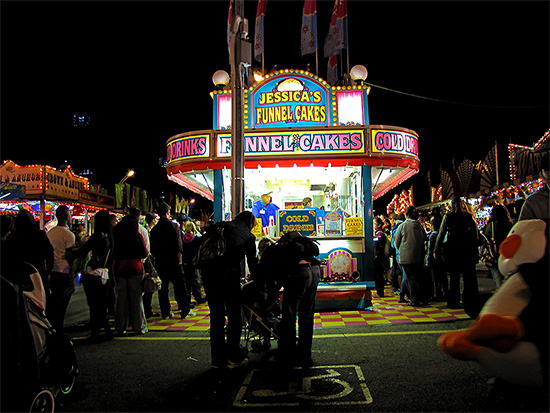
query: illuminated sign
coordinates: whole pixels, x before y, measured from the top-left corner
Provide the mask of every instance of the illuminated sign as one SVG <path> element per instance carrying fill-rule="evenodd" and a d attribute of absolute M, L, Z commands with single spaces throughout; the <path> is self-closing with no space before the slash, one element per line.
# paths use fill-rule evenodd
<path fill-rule="evenodd" d="M 329 104 L 329 91 L 323 83 L 307 75 L 291 74 L 276 75 L 262 83 L 250 93 L 250 113 L 245 113 L 245 118 L 252 122 L 250 128 L 299 127 L 309 127 L 328 126 L 330 121 Z"/>
<path fill-rule="evenodd" d="M 339 211 L 332 211 L 325 214 L 325 235 L 330 236 L 343 236 L 343 212 Z"/>
<path fill-rule="evenodd" d="M 301 210 L 278 210 L 278 215 L 279 233 L 282 235 L 288 232 L 296 231 L 300 233 L 304 236 L 316 236 L 316 210 Z"/>
<path fill-rule="evenodd" d="M 352 154 L 365 152 L 364 130 L 340 130 L 336 132 L 323 133 L 319 131 L 304 131 L 283 133 L 279 132 L 261 133 L 245 133 L 244 151 L 246 156 L 262 156 L 315 155 Z M 217 157 L 227 157 L 231 156 L 231 134 L 218 134 L 216 137 Z"/>
<path fill-rule="evenodd" d="M 418 148 L 418 137 L 414 135 L 401 131 L 393 130 L 372 130 L 372 137 L 373 141 L 372 148 L 372 152 L 403 154 L 412 155 L 416 157 L 419 155 Z"/>
<path fill-rule="evenodd" d="M 344 217 L 346 235 L 349 236 L 362 236 L 363 234 L 363 224 L 362 217 L 346 217 L 345 219 Z"/>
<path fill-rule="evenodd" d="M 58 196 L 67 199 L 78 199 L 80 190 L 88 190 L 89 186 L 88 179 L 74 174 L 69 166 L 63 171 L 58 170 L 49 166 L 40 165 L 20 166 L 11 161 L 6 161 L 0 168 L 0 181 L 7 183 L 14 183 L 25 186 L 27 195 L 45 194 Z"/>
<path fill-rule="evenodd" d="M 191 158 L 209 157 L 209 135 L 196 135 L 194 136 L 189 136 L 180 138 L 173 141 L 167 146 L 167 162 L 169 163 L 173 161 Z"/>

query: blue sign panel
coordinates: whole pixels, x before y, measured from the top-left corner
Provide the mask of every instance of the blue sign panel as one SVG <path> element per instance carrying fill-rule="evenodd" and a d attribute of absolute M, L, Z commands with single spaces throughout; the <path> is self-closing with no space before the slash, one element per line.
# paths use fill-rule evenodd
<path fill-rule="evenodd" d="M 278 226 L 280 235 L 289 232 L 296 231 L 300 233 L 304 236 L 316 236 L 316 210 L 295 209 L 290 210 L 278 210 Z"/>
<path fill-rule="evenodd" d="M 267 79 L 250 92 L 248 119 L 251 128 L 303 127 L 317 127 L 330 125 L 329 100 L 329 90 L 326 85 L 307 74 L 294 73 L 290 72 L 275 75 Z"/>

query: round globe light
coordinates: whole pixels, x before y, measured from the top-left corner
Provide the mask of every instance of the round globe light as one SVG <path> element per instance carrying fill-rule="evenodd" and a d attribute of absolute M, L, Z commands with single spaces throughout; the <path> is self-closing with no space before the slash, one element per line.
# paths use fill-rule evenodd
<path fill-rule="evenodd" d="M 223 70 L 219 70 L 214 73 L 212 80 L 215 86 L 219 87 L 223 87 L 230 83 L 230 77 L 228 73 Z"/>
<path fill-rule="evenodd" d="M 367 78 L 368 74 L 368 72 L 366 68 L 362 65 L 356 65 L 351 69 L 350 74 L 350 78 L 351 76 L 352 80 L 356 81 L 358 80 L 363 81 Z"/>

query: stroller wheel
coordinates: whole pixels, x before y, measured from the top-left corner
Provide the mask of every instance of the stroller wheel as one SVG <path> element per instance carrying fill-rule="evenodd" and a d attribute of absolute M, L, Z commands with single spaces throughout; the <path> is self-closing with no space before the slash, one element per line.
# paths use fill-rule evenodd
<path fill-rule="evenodd" d="M 251 341 L 250 343 L 251 347 L 251 351 L 253 352 L 257 352 L 259 351 L 261 347 L 261 343 L 257 341 Z"/>
<path fill-rule="evenodd" d="M 61 377 L 60 382 L 60 392 L 66 395 L 69 394 L 72 390 L 74 386 L 78 372 L 76 365 L 72 364 L 70 371 Z"/>
<path fill-rule="evenodd" d="M 48 412 L 53 413 L 55 409 L 55 401 L 53 393 L 48 389 L 42 389 L 36 396 L 33 401 L 30 408 L 30 413 L 39 412 Z"/>

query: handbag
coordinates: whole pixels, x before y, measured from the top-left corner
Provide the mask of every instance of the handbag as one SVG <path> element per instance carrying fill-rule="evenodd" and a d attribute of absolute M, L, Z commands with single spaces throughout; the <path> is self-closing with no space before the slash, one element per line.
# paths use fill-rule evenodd
<path fill-rule="evenodd" d="M 155 269 L 149 254 L 146 261 L 146 272 L 143 279 L 143 292 L 151 293 L 161 290 L 162 282 Z"/>
<path fill-rule="evenodd" d="M 86 269 L 86 274 L 97 276 L 101 277 L 101 281 L 104 286 L 107 282 L 109 278 L 109 271 L 106 267 L 108 259 L 110 252 L 110 248 L 106 256 L 105 262 L 103 267 L 94 269 L 92 270 L 90 266 L 89 265 Z"/>
<path fill-rule="evenodd" d="M 482 232 L 482 235 L 486 241 L 482 248 L 481 254 L 480 261 L 488 267 L 494 267 L 498 261 L 498 256 L 496 252 L 494 237 L 494 224 L 495 223 L 491 222 L 491 237 L 489 240 Z"/>

